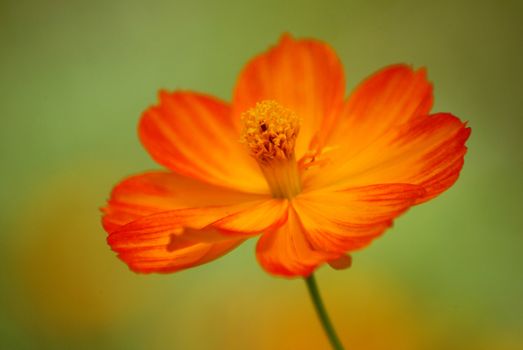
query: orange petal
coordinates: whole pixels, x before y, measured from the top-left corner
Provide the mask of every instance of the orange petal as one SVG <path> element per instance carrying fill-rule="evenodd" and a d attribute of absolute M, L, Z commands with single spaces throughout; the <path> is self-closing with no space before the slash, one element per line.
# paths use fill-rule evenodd
<path fill-rule="evenodd" d="M 373 75 L 360 84 L 350 96 L 342 112 L 343 116 L 342 123 L 338 126 L 337 134 L 333 136 L 331 142 L 333 146 L 340 146 L 347 148 L 344 152 L 351 152 L 345 156 L 355 154 L 369 145 L 377 139 L 396 127 L 418 116 L 424 116 L 429 113 L 433 103 L 432 90 L 432 85 L 427 81 L 426 70 L 422 68 L 417 71 L 406 65 L 393 65 L 383 69 Z"/>
<path fill-rule="evenodd" d="M 340 254 L 364 247 L 385 230 L 392 225 L 392 220 L 404 212 L 426 193 L 421 186 L 402 184 L 382 184 L 348 189 L 341 191 L 321 191 L 305 193 L 295 198 L 293 202 L 293 206 L 299 216 L 308 241 L 315 250 Z"/>
<path fill-rule="evenodd" d="M 219 257 L 226 253 L 241 243 L 245 239 L 226 237 L 213 228 L 206 226 L 223 215 L 223 208 L 219 207 L 217 210 L 207 209 L 183 209 L 153 214 L 136 220 L 110 233 L 107 240 L 112 249 L 118 253 L 119 258 L 125 262 L 133 271 L 142 273 L 159 272 L 172 272 L 199 265 Z"/>
<path fill-rule="evenodd" d="M 138 235 L 131 234 L 127 231 L 123 231 L 119 234 L 113 234 L 108 237 L 108 242 L 114 251 L 118 253 L 119 258 L 125 262 L 133 271 L 141 273 L 163 273 L 174 272 L 206 263 L 224 255 L 244 241 L 244 239 L 228 239 L 216 240 L 220 235 L 216 229 L 208 228 L 197 230 L 178 228 L 177 230 L 160 232 L 153 235 L 145 231 Z"/>
<path fill-rule="evenodd" d="M 287 219 L 288 206 L 289 206 L 288 200 L 274 199 L 257 201 L 257 204 L 251 204 L 245 209 L 232 213 L 229 211 L 228 215 L 213 223 L 212 226 L 219 229 L 224 234 L 257 234 L 264 231 L 272 229 L 283 224 Z"/>
<path fill-rule="evenodd" d="M 256 251 L 258 261 L 266 271 L 272 274 L 281 276 L 290 277 L 309 276 L 317 266 L 326 261 L 332 260 L 339 257 L 339 255 L 324 252 L 315 249 L 308 240 L 300 221 L 295 211 L 291 209 L 286 223 L 282 226 L 274 230 L 271 230 L 262 235 L 257 244 Z"/>
<path fill-rule="evenodd" d="M 108 238 L 108 242 L 121 259 L 129 265 L 134 271 L 146 273 L 151 272 L 172 272 L 205 263 L 223 255 L 252 235 L 266 228 L 271 227 L 285 220 L 279 215 L 285 215 L 287 202 L 273 200 L 266 203 L 259 201 L 244 203 L 228 206 L 185 209 L 164 212 L 147 216 L 132 222 L 111 233 Z M 247 232 L 237 232 L 236 229 L 243 227 L 242 216 L 255 218 L 248 221 L 252 224 Z M 226 234 L 220 230 L 223 224 L 230 230 Z M 273 214 L 262 217 L 260 212 Z M 279 207 L 275 210 L 268 210 L 270 206 Z M 224 218 L 229 220 L 224 224 Z M 236 235 L 230 235 L 232 230 Z"/>
<path fill-rule="evenodd" d="M 144 112 L 139 127 L 140 138 L 145 147 L 153 158 L 159 163 L 180 174 L 214 184 L 250 192 L 265 193 L 269 191 L 264 179 L 255 162 L 239 142 L 240 138 L 239 132 L 235 127 L 229 105 L 212 97 L 191 92 L 180 92 L 168 93 L 162 90 L 159 95 L 160 103 Z"/>
<path fill-rule="evenodd" d="M 426 194 L 418 199 L 418 203 L 431 199 L 450 187 L 457 179 L 463 164 L 466 151 L 465 143 L 470 134 L 470 129 L 457 118 L 449 114 L 437 114 L 432 116 L 416 118 L 399 128 L 382 137 L 364 150 L 334 167 L 335 162 L 322 169 L 324 177 L 317 174 L 312 182 L 317 186 L 321 184 L 332 184 L 336 188 L 340 188 L 380 183 L 408 183 L 424 186 Z"/>
<path fill-rule="evenodd" d="M 106 207 L 102 209 L 104 213 L 103 222 L 105 230 L 109 233 L 114 231 L 124 225 L 139 218 L 160 212 L 177 209 L 210 206 L 226 205 L 263 199 L 265 196 L 244 193 L 208 184 L 167 171 L 155 171 L 132 176 L 125 179 L 114 188 Z"/>
<path fill-rule="evenodd" d="M 386 184 L 349 189 L 342 191 L 322 191 L 303 193 L 293 199 L 287 222 L 283 225 L 262 235 L 257 244 L 257 258 L 266 271 L 273 274 L 288 277 L 307 276 L 323 263 L 330 262 L 337 266 L 336 261 L 340 262 L 346 252 L 366 246 L 392 224 L 392 220 L 413 205 L 417 199 L 425 194 L 424 189 L 419 186 L 404 184 Z"/>
<path fill-rule="evenodd" d="M 233 113 L 238 120 L 241 114 L 262 100 L 275 100 L 282 105 L 294 111 L 303 120 L 297 142 L 296 151 L 297 158 L 301 157 L 306 151 L 313 138 L 318 142 L 325 138 L 335 126 L 339 110 L 343 103 L 345 83 L 342 65 L 334 52 L 327 44 L 313 40 L 295 40 L 289 35 L 284 35 L 276 46 L 251 60 L 240 74 L 234 93 L 233 102 Z"/>
<path fill-rule="evenodd" d="M 288 201 L 272 199 L 268 196 L 242 193 L 206 184 L 174 174 L 165 172 L 151 172 L 126 179 L 115 188 L 104 212 L 104 227 L 109 232 L 108 242 L 121 259 L 129 265 L 134 271 L 146 273 L 153 272 L 172 272 L 205 263 L 221 256 L 231 250 L 250 236 L 284 222 L 286 218 Z"/>
<path fill-rule="evenodd" d="M 339 270 L 343 270 L 351 267 L 352 263 L 352 259 L 351 255 L 346 254 L 348 255 L 342 255 L 338 258 L 327 262 L 334 269 Z"/>

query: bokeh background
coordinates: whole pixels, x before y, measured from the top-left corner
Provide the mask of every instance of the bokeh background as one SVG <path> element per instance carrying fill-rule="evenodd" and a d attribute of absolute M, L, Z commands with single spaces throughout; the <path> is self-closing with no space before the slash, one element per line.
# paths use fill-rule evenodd
<path fill-rule="evenodd" d="M 355 254 L 353 268 L 340 272 L 324 267 L 316 273 L 324 298 L 341 336 L 350 349 L 446 349 L 523 350 L 523 100 L 521 93 L 523 50 L 523 2 L 516 0 L 468 1 L 370 0 L 340 1 L 134 1 L 0 0 L 0 258 L 0 349 L 324 349 L 328 348 L 302 280 L 286 280 L 266 275 L 255 262 L 253 240 L 214 263 L 173 275 L 134 275 L 107 247 L 98 212 L 113 185 L 126 175 L 157 168 L 140 145 L 135 130 L 140 113 L 155 101 L 158 88 L 198 90 L 229 99 L 238 72 L 248 59 L 277 41 L 282 32 L 324 39 L 336 49 L 345 66 L 349 90 L 374 70 L 392 63 L 405 62 L 428 67 L 431 80 L 435 82 L 435 111 L 449 111 L 469 121 L 473 131 L 462 176 L 454 187 L 434 201 L 415 208 L 397 221 L 394 228 L 370 247 Z"/>

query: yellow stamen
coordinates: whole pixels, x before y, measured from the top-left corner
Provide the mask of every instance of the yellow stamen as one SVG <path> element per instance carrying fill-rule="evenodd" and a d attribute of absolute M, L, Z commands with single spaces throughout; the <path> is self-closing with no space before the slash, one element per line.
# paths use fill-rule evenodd
<path fill-rule="evenodd" d="M 292 198 L 301 191 L 301 183 L 296 162 L 294 150 L 301 122 L 294 112 L 271 100 L 259 102 L 252 108 L 242 114 L 243 129 L 241 141 L 247 145 L 251 154 L 257 161 L 268 183 L 274 197 L 281 198 Z"/>

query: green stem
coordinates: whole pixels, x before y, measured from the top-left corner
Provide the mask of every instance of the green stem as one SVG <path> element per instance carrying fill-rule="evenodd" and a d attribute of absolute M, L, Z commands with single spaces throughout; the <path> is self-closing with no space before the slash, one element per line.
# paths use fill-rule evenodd
<path fill-rule="evenodd" d="M 326 310 L 324 306 L 313 274 L 308 277 L 304 279 L 306 283 L 313 303 L 318 316 L 325 331 L 331 345 L 334 350 L 344 350 L 343 346 L 337 335 L 335 330 L 330 320 Z"/>

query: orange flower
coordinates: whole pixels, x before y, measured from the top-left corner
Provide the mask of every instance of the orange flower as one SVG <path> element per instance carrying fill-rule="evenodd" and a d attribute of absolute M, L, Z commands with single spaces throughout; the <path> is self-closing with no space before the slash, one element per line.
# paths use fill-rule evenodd
<path fill-rule="evenodd" d="M 427 81 L 425 69 L 414 70 L 407 65 L 396 65 L 385 68 L 368 78 L 346 99 L 344 74 L 340 61 L 329 46 L 317 40 L 296 40 L 285 34 L 276 46 L 250 61 L 240 74 L 230 105 L 212 96 L 186 91 L 160 92 L 158 105 L 145 110 L 139 125 L 140 139 L 152 158 L 170 170 L 149 172 L 127 178 L 115 187 L 104 211 L 103 223 L 111 248 L 135 272 L 173 272 L 205 263 L 222 256 L 249 238 L 261 235 L 255 248 L 258 261 L 268 273 L 284 276 L 307 276 L 326 261 L 337 267 L 347 262 L 347 252 L 364 247 L 390 227 L 394 219 L 412 206 L 434 198 L 455 182 L 462 167 L 470 129 L 456 117 L 446 113 L 429 114 L 433 101 L 431 84 Z"/>

